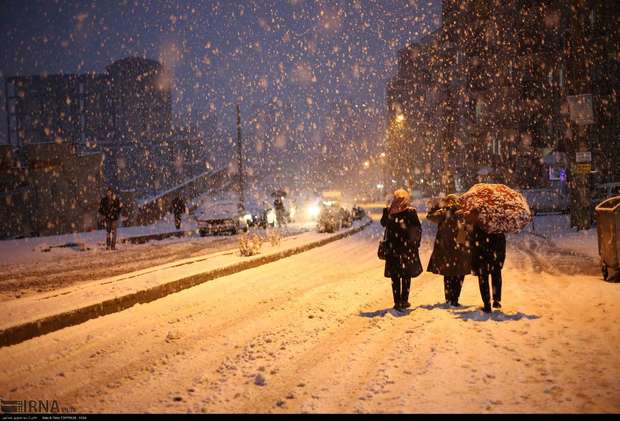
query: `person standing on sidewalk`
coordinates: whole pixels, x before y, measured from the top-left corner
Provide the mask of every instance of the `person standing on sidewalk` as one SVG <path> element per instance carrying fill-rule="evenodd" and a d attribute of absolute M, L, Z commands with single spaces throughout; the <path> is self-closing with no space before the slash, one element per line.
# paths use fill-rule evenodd
<path fill-rule="evenodd" d="M 185 202 L 180 196 L 176 196 L 172 202 L 172 211 L 174 215 L 175 221 L 175 226 L 178 231 L 181 226 L 182 216 L 186 211 L 186 207 Z"/>
<path fill-rule="evenodd" d="M 99 213 L 103 216 L 106 233 L 106 250 L 115 250 L 118 222 L 121 212 L 122 205 L 118 197 L 111 186 L 107 188 L 106 195 L 101 200 L 99 209 Z"/>
<path fill-rule="evenodd" d="M 430 209 L 427 215 L 428 220 L 438 225 L 433 251 L 428 266 L 427 271 L 444 276 L 444 291 L 446 303 L 454 307 L 460 307 L 459 298 L 465 276 L 471 272 L 471 254 L 469 237 L 464 219 L 459 215 L 458 195 L 451 194 L 441 199 L 439 203 Z"/>
<path fill-rule="evenodd" d="M 419 255 L 422 230 L 416 210 L 410 205 L 410 195 L 405 189 L 399 189 L 394 192 L 393 198 L 389 206 L 384 208 L 380 223 L 386 229 L 385 242 L 385 263 L 384 276 L 391 278 L 394 303 L 394 310 L 401 311 L 411 306 L 408 300 L 410 288 L 411 278 L 419 276 L 423 271 Z"/>

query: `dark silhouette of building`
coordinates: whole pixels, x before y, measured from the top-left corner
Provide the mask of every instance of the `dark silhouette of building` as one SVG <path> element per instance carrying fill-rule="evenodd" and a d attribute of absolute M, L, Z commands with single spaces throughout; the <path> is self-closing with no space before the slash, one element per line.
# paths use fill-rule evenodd
<path fill-rule="evenodd" d="M 77 74 L 11 77 L 7 78 L 5 86 L 9 144 L 18 148 L 28 144 L 47 143 L 68 143 L 76 146 L 78 152 L 101 151 L 104 155 L 104 174 L 107 183 L 115 186 L 120 190 L 130 190 L 147 193 L 162 189 L 175 180 L 170 176 L 173 157 L 168 144 L 173 136 L 172 127 L 172 105 L 170 77 L 161 64 L 155 61 L 136 57 L 129 57 L 115 62 L 106 68 L 107 74 Z"/>
<path fill-rule="evenodd" d="M 592 150 L 592 168 L 597 181 L 614 181 L 620 179 L 618 127 L 620 119 L 618 96 L 620 86 L 618 77 L 620 3 L 600 0 L 543 1 L 513 0 L 504 1 L 444 0 L 442 10 L 442 27 L 428 37 L 399 51 L 399 70 L 387 87 L 388 117 L 387 159 L 404 161 L 404 165 L 388 165 L 392 168 L 405 168 L 407 174 L 391 174 L 402 183 L 408 176 L 413 183 L 432 193 L 468 187 L 478 180 L 505 182 L 521 188 L 545 187 L 550 185 L 549 167 L 562 166 L 570 174 L 575 151 Z M 592 94 L 594 120 L 587 126 L 576 124 L 569 112 L 569 97 L 583 94 Z M 437 186 L 428 179 L 442 181 Z"/>
<path fill-rule="evenodd" d="M 97 225 L 97 203 L 106 186 L 115 186 L 130 211 L 150 205 L 148 219 L 142 215 L 130 215 L 131 222 L 150 221 L 165 214 L 167 208 L 149 203 L 149 198 L 162 198 L 178 189 L 197 195 L 201 186 L 211 185 L 209 180 L 202 180 L 213 170 L 207 162 L 204 133 L 196 128 L 174 128 L 172 117 L 171 75 L 159 62 L 142 58 L 130 57 L 114 62 L 101 74 L 71 74 L 6 77 L 4 88 L 7 119 L 7 145 L 3 146 L 0 173 L 4 225 L 0 225 L 0 236 L 50 234 L 94 229 Z"/>

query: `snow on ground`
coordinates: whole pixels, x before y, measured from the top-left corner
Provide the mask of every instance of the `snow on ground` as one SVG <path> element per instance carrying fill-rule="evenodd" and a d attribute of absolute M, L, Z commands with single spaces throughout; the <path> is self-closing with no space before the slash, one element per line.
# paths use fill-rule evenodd
<path fill-rule="evenodd" d="M 376 248 L 383 231 L 376 224 L 363 232 L 316 249 L 254 269 L 223 277 L 157 300 L 18 344 L 0 349 L 0 396 L 6 399 L 57 399 L 61 406 L 71 406 L 81 412 L 551 412 L 620 412 L 620 332 L 618 328 L 620 285 L 601 281 L 595 259 L 579 259 L 540 237 L 526 234 L 510 236 L 504 277 L 503 308 L 489 316 L 478 310 L 481 303 L 476 278 L 467 276 L 461 297 L 462 309 L 444 306 L 442 278 L 426 272 L 412 282 L 411 311 L 403 315 L 392 310 L 390 282 L 383 277 L 383 263 L 376 258 Z M 434 231 L 425 221 L 421 258 L 426 265 L 430 254 Z"/>
<path fill-rule="evenodd" d="M 119 229 L 116 251 L 105 251 L 105 230 L 56 236 L 0 241 L 0 302 L 7 300 L 66 287 L 70 285 L 127 273 L 209 253 L 238 247 L 239 236 L 213 236 L 201 237 L 197 236 L 174 238 L 140 244 L 120 243 L 122 239 L 127 237 L 174 231 L 173 217 L 169 214 L 164 219 L 153 225 L 133 227 L 123 227 Z M 306 223 L 295 223 L 290 225 L 283 231 L 283 235 L 293 235 L 313 229 L 315 225 Z M 184 230 L 196 229 L 195 220 L 186 215 L 181 227 Z M 82 243 L 85 247 L 52 247 L 49 252 L 43 251 L 52 246 L 59 246 L 68 243 Z"/>
<path fill-rule="evenodd" d="M 588 230 L 577 231 L 576 229 L 570 227 L 570 215 L 566 214 L 550 215 L 539 215 L 534 218 L 534 222 L 527 227 L 525 231 L 541 235 L 548 239 L 556 245 L 561 248 L 592 257 L 598 257 L 597 228 L 594 226 Z"/>
<path fill-rule="evenodd" d="M 178 259 L 171 263 L 155 266 L 133 272 L 69 286 L 4 302 L 2 306 L 3 317 L 0 321 L 0 330 L 30 322 L 35 322 L 44 318 L 72 311 L 138 292 L 143 292 L 162 285 L 168 285 L 175 281 L 198 276 L 235 265 L 258 261 L 266 257 L 276 257 L 285 252 L 338 235 L 342 231 L 332 234 L 309 232 L 293 235 L 294 229 L 283 228 L 277 232 L 288 235 L 276 244 L 266 241 L 262 245 L 258 254 L 252 257 L 242 256 L 238 250 L 229 250 L 205 254 L 185 259 Z M 352 229 L 370 222 L 366 219 L 354 223 Z"/>

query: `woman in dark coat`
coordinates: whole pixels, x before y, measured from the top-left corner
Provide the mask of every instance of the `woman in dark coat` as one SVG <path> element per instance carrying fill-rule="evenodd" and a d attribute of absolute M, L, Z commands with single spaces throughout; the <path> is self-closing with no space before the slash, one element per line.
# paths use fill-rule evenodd
<path fill-rule="evenodd" d="M 383 209 L 383 215 L 380 222 L 386 229 L 386 235 L 385 252 L 386 256 L 384 276 L 391 278 L 394 303 L 394 308 L 399 311 L 411 306 L 408 300 L 411 278 L 420 275 L 423 270 L 419 256 L 419 250 L 422 230 L 416 211 L 410 204 L 410 194 L 402 188 L 394 192 L 394 196 L 390 206 Z"/>
<path fill-rule="evenodd" d="M 489 313 L 492 311 L 491 306 L 491 296 L 489 288 L 489 275 L 491 275 L 493 303 L 493 308 L 501 308 L 501 294 L 502 280 L 501 271 L 504 264 L 506 253 L 506 236 L 502 233 L 490 234 L 484 231 L 478 222 L 476 222 L 472 236 L 472 273 L 478 276 L 481 296 L 484 305 L 483 311 Z M 478 220 L 475 210 L 471 214 L 474 221 Z"/>
<path fill-rule="evenodd" d="M 427 219 L 434 223 L 438 224 L 437 232 L 433 250 L 428 266 L 427 271 L 444 276 L 444 290 L 446 302 L 453 306 L 460 306 L 458 301 L 465 275 L 471 273 L 471 256 L 469 240 L 465 222 L 458 212 L 459 208 L 457 195 L 449 195 L 427 213 Z"/>

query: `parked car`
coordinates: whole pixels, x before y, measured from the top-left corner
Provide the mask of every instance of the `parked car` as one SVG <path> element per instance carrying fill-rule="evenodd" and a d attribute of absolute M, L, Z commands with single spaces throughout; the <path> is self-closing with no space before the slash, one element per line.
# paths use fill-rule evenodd
<path fill-rule="evenodd" d="M 521 190 L 521 192 L 527 201 L 531 211 L 537 214 L 548 213 L 568 213 L 570 206 L 570 196 L 568 191 L 557 188 L 541 188 L 539 189 L 527 189 Z"/>
<path fill-rule="evenodd" d="M 620 182 L 613 182 L 609 183 L 596 184 L 592 190 L 592 206 L 593 208 L 603 201 L 611 197 L 620 195 Z"/>
<path fill-rule="evenodd" d="M 317 224 L 318 232 L 323 232 L 332 233 L 337 231 L 342 228 L 342 219 L 343 215 L 340 207 L 332 204 L 326 204 L 324 201 L 321 205 L 320 212 L 318 217 Z"/>
<path fill-rule="evenodd" d="M 200 235 L 204 236 L 208 234 L 227 233 L 236 234 L 240 231 L 247 231 L 248 227 L 252 220 L 252 215 L 239 211 L 239 205 L 237 201 L 230 201 L 218 201 L 201 205 L 194 213 L 195 218 L 197 223 Z"/>
<path fill-rule="evenodd" d="M 255 206 L 249 211 L 251 215 L 252 222 L 252 226 L 264 229 L 268 227 L 274 227 L 276 224 L 276 215 L 275 211 L 272 206 L 265 202 L 260 206 Z"/>
<path fill-rule="evenodd" d="M 353 220 L 359 220 L 363 218 L 366 214 L 365 210 L 362 208 L 356 205 L 352 208 L 352 214 Z"/>

